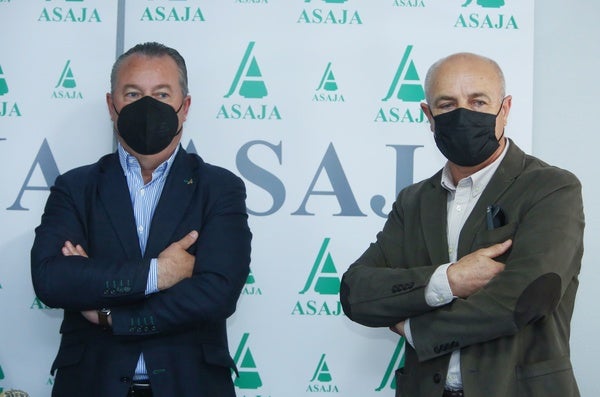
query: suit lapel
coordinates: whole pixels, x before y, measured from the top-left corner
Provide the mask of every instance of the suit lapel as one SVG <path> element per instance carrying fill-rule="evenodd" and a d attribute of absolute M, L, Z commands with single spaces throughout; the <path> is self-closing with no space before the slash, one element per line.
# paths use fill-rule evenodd
<path fill-rule="evenodd" d="M 507 189 L 511 185 L 521 172 L 525 155 L 523 151 L 511 140 L 507 154 L 489 182 L 465 223 L 460 234 L 458 252 L 458 258 L 470 253 L 473 241 L 478 231 L 484 228 L 486 209 L 488 205 L 496 204 Z"/>
<path fill-rule="evenodd" d="M 164 186 L 151 223 L 151 227 L 146 249 L 146 257 L 155 257 L 171 243 L 174 238 L 180 239 L 183 236 L 173 236 L 178 226 L 182 221 L 194 193 L 198 187 L 199 182 L 197 179 L 198 172 L 194 163 L 188 162 L 186 153 L 181 146 L 175 158 Z"/>
<path fill-rule="evenodd" d="M 441 171 L 427 181 L 430 185 L 428 190 L 422 194 L 420 204 L 421 223 L 423 228 L 423 233 L 425 238 L 425 242 L 432 264 L 448 263 L 449 259 L 448 255 L 447 230 L 447 193 L 441 185 Z"/>
<path fill-rule="evenodd" d="M 122 168 L 118 159 L 118 155 L 115 153 L 104 158 L 101 164 L 101 174 L 98 189 L 99 198 L 105 209 L 109 219 L 128 258 L 141 258 L 141 252 L 139 248 L 139 242 L 136 230 L 134 215 L 126 179 Z"/>

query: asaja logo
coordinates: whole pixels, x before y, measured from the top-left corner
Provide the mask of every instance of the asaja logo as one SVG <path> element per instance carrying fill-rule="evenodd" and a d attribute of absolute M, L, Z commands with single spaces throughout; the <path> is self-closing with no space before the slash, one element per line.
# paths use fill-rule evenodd
<path fill-rule="evenodd" d="M 333 260 L 331 254 L 327 249 L 331 239 L 327 236 L 323 241 L 304 287 L 299 294 L 304 296 L 297 301 L 292 311 L 291 315 L 324 316 L 338 316 L 343 314 L 339 298 L 340 280 Z"/>
<path fill-rule="evenodd" d="M 67 60 L 66 64 L 64 66 L 54 90 L 52 94 L 52 98 L 61 99 L 83 99 L 83 95 L 80 91 L 76 90 L 77 84 L 73 72 L 71 68 L 71 61 Z"/>
<path fill-rule="evenodd" d="M 246 100 L 255 101 L 267 97 L 268 91 L 265 83 L 258 63 L 253 53 L 255 42 L 251 41 L 248 45 L 237 70 L 229 90 L 223 98 L 230 98 L 236 93 L 242 98 L 244 103 L 236 103 L 229 105 L 222 104 L 216 118 L 221 119 L 266 120 L 281 120 L 281 116 L 277 106 L 262 103 L 257 105 L 253 102 L 247 102 Z"/>
<path fill-rule="evenodd" d="M 505 0 L 477 0 L 475 5 L 472 0 L 466 0 L 461 6 L 462 8 L 473 7 L 483 8 L 485 10 L 482 13 L 474 12 L 466 14 L 461 12 L 458 17 L 454 25 L 455 28 L 485 29 L 502 30 L 514 30 L 519 29 L 515 16 L 491 11 L 494 9 L 499 9 L 505 6 Z"/>
<path fill-rule="evenodd" d="M 262 295 L 262 292 L 260 288 L 256 284 L 256 280 L 251 270 L 248 276 L 244 287 L 241 293 L 243 295 Z"/>
<path fill-rule="evenodd" d="M 4 74 L 1 65 L 0 66 L 0 96 L 2 96 L 8 93 L 9 92 L 8 87 L 8 85 L 5 78 L 4 79 Z"/>
<path fill-rule="evenodd" d="M 235 0 L 235 3 L 246 4 L 254 4 L 252 5 L 259 4 L 268 4 L 268 0 Z"/>
<path fill-rule="evenodd" d="M 73 4 L 65 4 L 65 6 L 45 7 L 42 10 L 37 20 L 39 22 L 54 22 L 77 23 L 97 23 L 102 22 L 100 14 L 96 8 L 90 8 L 83 6 L 77 7 Z M 55 3 L 83 3 L 83 0 L 59 0 L 51 2 Z M 46 0 L 46 2 L 50 2 L 52 0 Z"/>
<path fill-rule="evenodd" d="M 307 388 L 305 392 L 316 392 L 335 393 L 339 393 L 339 388 L 333 382 L 333 378 L 329 369 L 329 367 L 325 359 L 326 354 L 322 354 L 313 375 Z"/>
<path fill-rule="evenodd" d="M 18 117 L 22 116 L 22 115 L 17 103 L 10 101 L 0 100 L 0 117 Z M 9 93 L 8 84 L 4 75 L 1 65 L 0 66 L 0 97 L 1 97 Z"/>
<path fill-rule="evenodd" d="M 140 18 L 140 21 L 145 22 L 206 22 L 205 18 L 200 7 L 192 6 L 182 6 L 178 5 L 176 6 L 163 6 L 145 7 Z M 180 3 L 188 1 L 186 0 L 177 0 Z"/>
<path fill-rule="evenodd" d="M 394 0 L 393 6 L 400 7 L 415 8 L 419 7 L 424 8 L 425 6 L 424 0 Z"/>
<path fill-rule="evenodd" d="M 296 22 L 304 24 L 319 24 L 342 25 L 362 25 L 363 23 L 361 16 L 357 10 L 350 10 L 345 8 L 341 8 L 337 5 L 346 3 L 349 0 L 304 0 L 304 3 L 312 3 L 314 8 L 305 6 L 302 11 Z M 319 3 L 319 5 L 315 7 L 314 3 Z M 321 4 L 325 2 L 325 6 Z"/>
<path fill-rule="evenodd" d="M 400 337 L 400 339 L 396 346 L 385 372 L 380 384 L 374 391 L 381 391 L 385 389 L 389 389 L 396 390 L 397 387 L 395 375 L 395 371 L 400 368 L 404 368 L 405 356 L 405 341 L 404 337 Z"/>
<path fill-rule="evenodd" d="M 425 95 L 418 71 L 411 57 L 411 53 L 413 49 L 413 45 L 408 45 L 405 50 L 400 63 L 393 78 L 386 95 L 382 100 L 384 102 L 397 99 L 408 104 L 401 106 L 384 106 L 380 107 L 374 120 L 376 122 L 422 123 L 426 121 L 425 115 L 420 107 L 420 102 L 425 99 Z"/>
<path fill-rule="evenodd" d="M 344 96 L 338 92 L 338 85 L 335 78 L 331 67 L 332 63 L 329 61 L 317 88 L 316 92 L 313 97 L 313 101 L 318 102 L 344 102 Z"/>
<path fill-rule="evenodd" d="M 249 333 L 244 333 L 236 351 L 234 357 L 234 361 L 238 369 L 239 375 L 235 378 L 234 385 L 245 392 L 249 390 L 255 390 L 260 389 L 263 385 L 257 366 L 249 346 L 248 343 Z M 269 397 L 263 393 L 259 395 L 253 394 L 253 397 Z M 242 397 L 251 397 L 244 394 Z"/>
<path fill-rule="evenodd" d="M 12 390 L 7 390 L 1 393 L 0 392 L 0 397 L 29 397 L 31 396 L 27 393 L 21 390 L 14 390 L 10 389 Z"/>

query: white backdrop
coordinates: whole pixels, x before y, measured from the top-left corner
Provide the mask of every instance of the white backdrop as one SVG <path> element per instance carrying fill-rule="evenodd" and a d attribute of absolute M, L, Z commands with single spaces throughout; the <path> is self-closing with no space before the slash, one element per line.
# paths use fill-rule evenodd
<path fill-rule="evenodd" d="M 136 0 L 34 1 L 0 0 L 0 25 L 6 39 L 0 54 L 0 307 L 4 317 L 0 331 L 0 389 L 21 389 L 33 396 L 48 396 L 53 382 L 48 370 L 58 347 L 61 311 L 45 307 L 33 294 L 29 270 L 29 251 L 50 185 L 57 174 L 94 160 L 114 147 L 105 99 L 111 66 L 117 54 L 141 41 L 159 41 L 178 49 L 187 60 L 193 106 L 184 130 L 183 146 L 196 151 L 207 161 L 231 169 L 246 181 L 253 241 L 252 272 L 235 314 L 229 323 L 230 348 L 243 375 L 236 382 L 238 396 L 300 396 L 316 393 L 350 396 L 392 396 L 394 386 L 390 374 L 402 362 L 402 345 L 390 331 L 364 328 L 348 321 L 341 313 L 337 293 L 341 273 L 372 242 L 399 188 L 433 174 L 443 163 L 418 106 L 427 66 L 439 58 L 455 51 L 474 51 L 495 58 L 505 70 L 508 91 L 514 99 L 507 135 L 531 153 L 534 55 L 534 2 L 490 0 L 310 0 L 250 1 Z M 579 379 L 583 392 L 591 380 Z"/>

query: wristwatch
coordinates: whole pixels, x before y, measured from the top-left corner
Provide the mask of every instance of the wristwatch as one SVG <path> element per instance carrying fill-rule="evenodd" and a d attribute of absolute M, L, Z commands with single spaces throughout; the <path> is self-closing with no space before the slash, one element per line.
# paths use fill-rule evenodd
<path fill-rule="evenodd" d="M 107 308 L 102 308 L 104 309 L 97 310 L 99 324 L 102 328 L 106 329 L 110 328 L 110 325 L 108 321 L 108 317 L 110 316 L 111 312 L 111 310 Z"/>

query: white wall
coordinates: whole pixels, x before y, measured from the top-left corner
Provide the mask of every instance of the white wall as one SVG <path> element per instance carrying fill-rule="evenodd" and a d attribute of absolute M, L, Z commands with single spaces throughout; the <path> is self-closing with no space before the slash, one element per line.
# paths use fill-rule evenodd
<path fill-rule="evenodd" d="M 593 397 L 600 395 L 600 382 L 598 378 L 598 359 L 600 352 L 597 336 L 600 332 L 600 310 L 596 304 L 598 289 L 600 285 L 600 269 L 597 264 L 597 259 L 600 255 L 600 186 L 598 182 L 598 146 L 600 142 L 600 126 L 593 124 L 598 113 L 600 86 L 598 75 L 600 68 L 600 26 L 597 20 L 600 13 L 600 2 L 593 0 L 538 0 L 535 4 L 534 75 L 533 154 L 551 163 L 574 172 L 580 179 L 583 185 L 585 213 L 586 219 L 585 250 L 580 279 L 580 286 L 572 326 L 572 359 L 582 396 Z"/>

